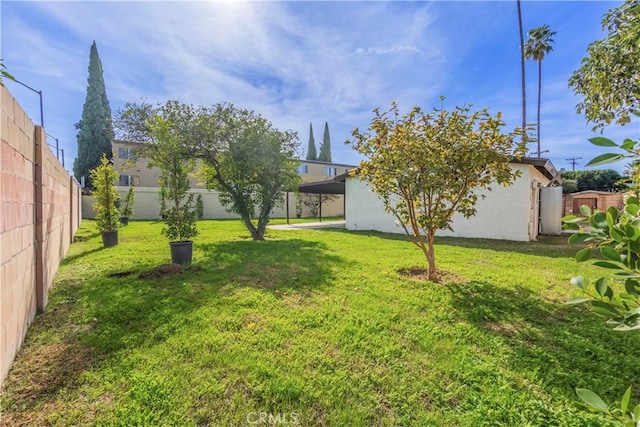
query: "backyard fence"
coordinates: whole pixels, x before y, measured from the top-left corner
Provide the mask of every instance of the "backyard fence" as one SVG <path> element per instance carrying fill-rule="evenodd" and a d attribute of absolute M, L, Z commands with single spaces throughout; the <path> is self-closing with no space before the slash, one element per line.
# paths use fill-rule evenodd
<path fill-rule="evenodd" d="M 131 219 L 158 219 L 160 210 L 159 187 L 134 187 L 135 196 L 134 211 Z M 203 206 L 203 219 L 223 219 L 240 218 L 237 214 L 228 212 L 226 208 L 220 203 L 219 192 L 200 188 L 194 188 L 189 191 L 202 196 Z M 344 216 L 344 195 L 337 195 L 332 200 L 324 202 L 322 206 L 322 217 Z M 288 192 L 288 203 L 275 208 L 271 213 L 271 218 L 283 218 L 287 216 L 287 206 L 289 217 L 293 218 L 297 217 L 296 204 L 296 195 L 292 192 Z M 83 218 L 90 219 L 95 218 L 96 213 L 92 206 L 94 202 L 92 196 L 84 195 L 82 199 L 82 208 Z M 300 211 L 302 217 L 311 217 L 312 213 L 310 207 L 303 204 Z M 124 199 L 129 187 L 119 186 L 118 191 L 120 198 Z M 303 196 L 318 200 L 318 194 Z"/>
<path fill-rule="evenodd" d="M 49 290 L 58 267 L 70 244 L 81 220 L 81 188 L 67 172 L 48 146 L 44 127 L 36 126 L 7 89 L 2 86 L 0 95 L 2 108 L 0 163 L 0 385 L 2 384 L 23 341 L 28 327 L 37 312 L 43 311 L 47 304 Z"/>

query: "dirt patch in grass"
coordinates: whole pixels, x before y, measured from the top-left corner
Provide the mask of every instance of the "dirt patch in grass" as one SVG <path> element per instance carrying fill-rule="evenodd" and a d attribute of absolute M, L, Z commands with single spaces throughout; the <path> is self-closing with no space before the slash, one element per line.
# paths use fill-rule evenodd
<path fill-rule="evenodd" d="M 402 268 L 397 271 L 401 276 L 409 278 L 413 280 L 422 281 L 429 281 L 428 276 L 428 272 L 425 268 L 419 267 L 413 267 L 409 268 Z M 437 270 L 439 278 L 434 282 L 441 284 L 458 283 L 462 283 L 467 282 L 465 278 L 454 273 L 442 270 Z"/>
<path fill-rule="evenodd" d="M 318 304 L 310 301 L 310 295 L 301 293 L 291 294 L 282 294 L 278 291 L 275 293 L 280 296 L 283 304 L 291 308 L 313 307 L 317 307 Z"/>
<path fill-rule="evenodd" d="M 499 322 L 495 322 L 487 321 L 483 323 L 485 327 L 495 333 L 497 333 L 506 337 L 513 337 L 519 332 L 519 328 L 515 325 L 509 323 Z"/>
<path fill-rule="evenodd" d="M 0 420 L 0 426 L 4 427 L 41 426 L 47 426 L 52 424 L 47 420 L 49 416 L 57 412 L 59 409 L 55 403 L 48 402 L 41 407 L 36 409 L 31 409 L 24 412 L 17 412 L 9 413 L 3 412 L 2 417 Z"/>
<path fill-rule="evenodd" d="M 108 274 L 107 277 L 113 278 L 126 277 L 134 274 L 136 272 L 134 271 L 119 271 L 117 272 L 113 272 Z"/>
<path fill-rule="evenodd" d="M 202 269 L 200 266 L 188 265 L 182 265 L 176 264 L 170 263 L 172 264 L 164 264 L 144 271 L 139 274 L 137 278 L 159 278 L 164 277 L 171 276 L 182 273 L 184 271 L 199 271 Z"/>
<path fill-rule="evenodd" d="M 13 402 L 3 402 L 3 420 L 0 425 L 42 425 L 41 421 L 58 410 L 55 398 L 57 391 L 63 388 L 71 388 L 75 386 L 78 377 L 92 365 L 96 359 L 93 353 L 90 349 L 74 343 L 58 342 L 25 349 L 14 365 L 6 381 L 5 391 L 11 394 Z M 18 413 L 17 406 L 23 411 Z"/>

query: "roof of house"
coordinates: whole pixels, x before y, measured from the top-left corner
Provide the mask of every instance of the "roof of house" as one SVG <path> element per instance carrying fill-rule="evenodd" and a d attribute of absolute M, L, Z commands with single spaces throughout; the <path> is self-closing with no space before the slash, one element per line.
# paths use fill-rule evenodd
<path fill-rule="evenodd" d="M 601 191 L 597 190 L 586 190 L 572 193 L 568 193 L 567 196 L 572 196 L 572 197 L 584 195 L 613 195 L 622 194 L 618 192 Z"/>
<path fill-rule="evenodd" d="M 345 194 L 345 179 L 339 180 L 337 179 L 341 177 L 349 174 L 346 173 L 327 180 L 303 183 L 298 186 L 298 191 L 305 193 L 322 194 Z"/>
<path fill-rule="evenodd" d="M 519 160 L 513 159 L 511 163 L 515 163 L 532 165 L 536 169 L 549 179 L 556 182 L 561 183 L 560 173 L 557 171 L 549 159 L 541 158 L 528 157 L 524 157 Z"/>
<path fill-rule="evenodd" d="M 318 194 L 345 194 L 345 181 L 351 174 L 347 172 L 327 180 L 312 182 L 307 182 L 299 185 L 298 189 L 300 192 Z M 528 157 L 524 157 L 519 160 L 515 159 L 511 162 L 513 163 L 530 165 L 540 172 L 552 182 L 561 183 L 560 173 L 555 168 L 549 159 Z"/>

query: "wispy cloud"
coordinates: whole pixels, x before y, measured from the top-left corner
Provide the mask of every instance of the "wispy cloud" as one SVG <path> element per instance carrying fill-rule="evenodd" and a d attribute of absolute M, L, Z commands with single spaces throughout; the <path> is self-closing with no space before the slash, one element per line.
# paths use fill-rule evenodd
<path fill-rule="evenodd" d="M 422 50 L 415 46 L 391 46 L 393 47 L 385 48 L 377 47 L 357 48 L 354 53 L 355 54 L 360 55 L 364 54 L 383 55 L 387 55 L 403 53 L 418 54 L 423 54 Z"/>
<path fill-rule="evenodd" d="M 297 130 L 304 147 L 310 120 L 318 133 L 326 120 L 330 124 L 334 158 L 344 162 L 357 162 L 358 156 L 342 144 L 354 127 L 367 128 L 375 107 L 387 108 L 394 99 L 402 108 L 439 106 L 438 95 L 447 95 L 446 107 L 469 102 L 505 112 L 505 118 L 516 126 L 519 121 L 519 71 L 515 8 L 501 3 L 391 2 L 3 2 L 2 7 L 2 56 L 11 71 L 46 92 L 47 129 L 64 141 L 68 164 L 75 154 L 75 128 L 85 95 L 90 42 L 96 40 L 103 64 L 109 99 L 113 108 L 143 97 L 153 102 L 174 99 L 206 106 L 224 100 L 259 112 L 282 128 Z M 570 46 L 557 46 L 557 60 L 576 57 L 575 51 L 587 45 L 580 37 L 582 28 L 572 20 L 585 20 L 583 11 L 574 19 L 572 8 L 582 9 L 584 4 L 549 5 L 526 3 L 528 22 L 551 16 L 565 32 L 575 31 Z M 561 129 L 570 91 L 565 87 L 545 87 L 544 127 L 549 134 L 566 135 Z M 560 72 L 562 81 L 572 66 L 550 59 L 548 73 Z M 20 99 L 30 111 L 37 111 L 37 101 L 21 94 Z M 536 83 L 529 75 L 530 89 Z"/>

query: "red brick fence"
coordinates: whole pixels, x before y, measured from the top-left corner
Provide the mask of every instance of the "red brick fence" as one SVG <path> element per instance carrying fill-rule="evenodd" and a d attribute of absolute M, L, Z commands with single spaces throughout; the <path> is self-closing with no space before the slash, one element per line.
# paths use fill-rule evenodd
<path fill-rule="evenodd" d="M 2 108 L 0 161 L 0 385 L 2 384 L 23 341 L 28 327 L 37 312 L 43 311 L 47 304 L 48 292 L 60 262 L 66 253 L 81 220 L 81 189 L 47 146 L 45 130 L 34 124 L 8 90 L 2 86 L 0 95 Z"/>

